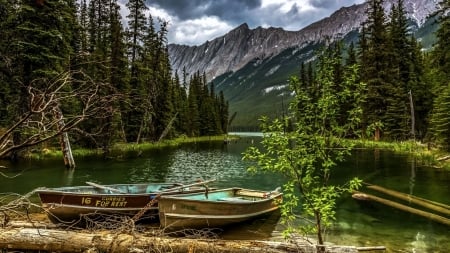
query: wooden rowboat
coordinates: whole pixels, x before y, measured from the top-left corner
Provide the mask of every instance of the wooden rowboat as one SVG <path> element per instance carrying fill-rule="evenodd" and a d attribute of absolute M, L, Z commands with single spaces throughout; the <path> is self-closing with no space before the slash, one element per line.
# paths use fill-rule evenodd
<path fill-rule="evenodd" d="M 145 208 L 146 210 L 139 220 L 158 219 L 158 209 L 156 197 L 162 195 L 179 194 L 205 191 L 204 187 L 197 186 L 208 182 L 186 185 L 167 183 L 129 184 L 97 185 L 99 184 L 87 182 L 90 185 L 84 186 L 77 186 L 53 188 L 41 188 L 37 190 L 43 208 L 47 213 L 50 220 L 54 223 L 67 223 L 71 224 L 82 223 L 85 217 L 96 218 L 102 215 L 111 215 L 128 216 L 132 217 Z"/>
<path fill-rule="evenodd" d="M 194 193 L 179 195 L 165 195 L 160 197 L 158 201 L 160 223 L 165 227 L 171 229 L 217 227 L 223 227 L 253 219 L 278 211 L 279 205 L 282 201 L 282 195 L 278 190 L 270 192 L 238 188 L 228 188 L 230 189 L 214 190 L 201 193 Z"/>

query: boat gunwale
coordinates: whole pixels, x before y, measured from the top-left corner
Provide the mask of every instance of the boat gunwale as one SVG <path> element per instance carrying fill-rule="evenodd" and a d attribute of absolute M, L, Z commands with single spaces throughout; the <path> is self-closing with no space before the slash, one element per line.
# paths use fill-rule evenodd
<path fill-rule="evenodd" d="M 118 192 L 107 193 L 93 192 L 84 192 L 72 191 L 70 190 L 83 189 L 96 191 L 97 187 L 86 185 L 88 186 L 72 186 L 64 187 L 50 188 L 42 187 L 34 191 L 38 194 L 48 194 L 65 196 L 70 195 L 74 196 L 79 195 L 83 196 L 86 195 L 93 196 L 91 195 L 100 196 L 111 196 L 116 195 L 125 197 L 126 196 L 138 196 L 147 195 L 170 194 L 184 194 L 178 189 L 170 190 L 171 188 L 149 192 L 145 192 L 133 193 L 126 192 L 122 193 Z M 169 183 L 160 183 L 162 184 L 154 183 L 148 184 L 116 184 L 102 185 L 113 188 L 119 186 L 149 186 L 153 185 L 170 186 L 174 186 L 173 188 L 180 187 L 176 185 Z M 188 193 L 192 193 L 188 190 L 183 190 Z"/>
<path fill-rule="evenodd" d="M 42 194 L 66 196 L 92 196 L 94 195 L 100 197 L 109 197 L 113 196 L 130 197 L 148 196 L 161 194 L 172 193 L 177 191 L 165 191 L 163 192 L 159 191 L 155 192 L 139 193 L 103 193 L 83 192 L 71 192 L 51 191 L 35 191 L 39 194 Z"/>
<path fill-rule="evenodd" d="M 259 199 L 258 200 L 248 201 L 236 201 L 218 200 L 200 199 L 202 200 L 194 199 L 189 199 L 189 196 L 199 195 L 204 193 L 199 192 L 195 193 L 177 194 L 166 195 L 160 196 L 158 203 L 164 202 L 164 200 L 177 201 L 181 201 L 195 203 L 204 203 L 202 204 L 211 203 L 219 204 L 234 205 L 253 205 L 256 203 L 263 203 L 273 201 L 278 198 L 282 196 L 283 194 L 279 192 L 275 192 L 255 190 L 236 187 L 231 187 L 233 188 L 220 189 L 208 192 L 208 194 L 211 193 L 221 192 L 232 191 L 236 192 L 242 190 L 259 193 L 267 193 L 268 195 L 266 198 L 262 197 L 254 197 Z"/>

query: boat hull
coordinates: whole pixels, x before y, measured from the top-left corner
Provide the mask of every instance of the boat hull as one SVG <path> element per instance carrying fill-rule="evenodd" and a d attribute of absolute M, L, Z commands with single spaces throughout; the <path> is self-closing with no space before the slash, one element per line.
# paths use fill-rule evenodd
<path fill-rule="evenodd" d="M 150 202 L 157 194 L 122 195 L 114 194 L 106 195 L 72 194 L 47 193 L 41 192 L 39 195 L 42 203 L 42 207 L 46 210 L 49 218 L 54 223 L 63 223 L 67 222 L 72 223 L 76 222 L 86 216 L 97 216 L 102 214 L 111 215 L 118 215 L 133 216 L 136 214 Z M 150 206 L 143 216 L 145 218 L 157 217 L 157 202 L 155 201 L 154 205 Z"/>
<path fill-rule="evenodd" d="M 41 189 L 37 191 L 41 201 L 43 209 L 47 212 L 48 218 L 54 223 L 84 224 L 87 219 L 97 219 L 103 217 L 109 217 L 112 215 L 132 217 L 145 208 L 145 211 L 138 221 L 145 221 L 158 220 L 158 202 L 156 198 L 162 195 L 178 194 L 204 191 L 203 187 L 193 187 L 182 191 L 178 190 L 161 192 L 160 189 L 169 189 L 178 185 L 173 184 L 155 185 L 142 185 L 108 185 L 106 189 L 100 189 L 90 186 L 51 188 L 52 189 Z M 108 189 L 116 189 L 124 193 L 112 192 Z"/>
<path fill-rule="evenodd" d="M 164 227 L 173 229 L 192 228 L 206 228 L 225 227 L 234 224 L 243 222 L 261 217 L 272 213 L 279 210 L 279 205 L 282 200 L 282 195 L 279 193 L 264 197 L 265 192 L 235 188 L 223 190 L 211 192 L 207 195 L 198 195 L 188 194 L 184 197 L 178 196 L 164 196 L 159 199 L 159 212 L 160 222 Z M 250 193 L 252 197 L 241 193 L 245 192 Z M 188 199 L 192 196 L 197 199 Z"/>

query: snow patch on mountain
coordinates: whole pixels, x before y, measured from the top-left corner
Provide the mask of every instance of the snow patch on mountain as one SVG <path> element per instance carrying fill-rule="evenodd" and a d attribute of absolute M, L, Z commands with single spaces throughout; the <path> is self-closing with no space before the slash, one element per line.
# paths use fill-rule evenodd
<path fill-rule="evenodd" d="M 282 90 L 287 88 L 289 86 L 286 84 L 282 85 L 279 85 L 268 87 L 264 89 L 263 88 L 263 92 L 262 90 L 263 94 L 267 94 L 273 91 L 278 90 Z"/>

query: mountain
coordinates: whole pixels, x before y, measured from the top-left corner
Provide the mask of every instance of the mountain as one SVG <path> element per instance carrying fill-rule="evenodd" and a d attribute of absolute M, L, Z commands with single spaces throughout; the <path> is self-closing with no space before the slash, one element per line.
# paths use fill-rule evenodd
<path fill-rule="evenodd" d="M 260 28 L 251 29 L 244 23 L 222 36 L 198 46 L 192 46 L 169 44 L 169 56 L 173 70 L 181 71 L 184 67 L 188 73 L 206 73 L 208 80 L 212 80 L 218 91 L 223 90 L 226 98 L 230 101 L 230 113 L 238 112 L 233 125 L 238 126 L 257 126 L 257 119 L 262 113 L 270 116 L 279 115 L 286 109 L 290 97 L 286 88 L 289 76 L 297 72 L 302 61 L 307 62 L 314 57 L 313 52 L 321 42 L 338 40 L 355 41 L 358 37 L 358 32 L 362 22 L 366 20 L 367 3 L 341 8 L 330 16 L 312 24 L 298 31 L 286 31 L 280 28 Z M 430 43 L 430 32 L 433 28 L 433 22 L 427 22 L 427 17 L 437 9 L 438 0 L 405 0 L 404 4 L 411 26 L 411 30 L 422 36 L 423 41 Z M 385 9 L 388 14 L 392 4 L 398 0 L 385 0 Z"/>

